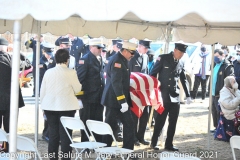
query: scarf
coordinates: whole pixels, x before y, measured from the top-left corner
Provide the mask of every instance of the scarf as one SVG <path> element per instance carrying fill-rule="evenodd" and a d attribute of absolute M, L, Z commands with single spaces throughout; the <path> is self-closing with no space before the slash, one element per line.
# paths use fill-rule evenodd
<path fill-rule="evenodd" d="M 200 74 L 202 79 L 205 80 L 206 78 L 206 68 L 205 70 L 206 64 L 206 56 L 210 53 L 205 53 L 201 52 L 199 55 L 202 59 L 202 66 L 200 70 Z"/>

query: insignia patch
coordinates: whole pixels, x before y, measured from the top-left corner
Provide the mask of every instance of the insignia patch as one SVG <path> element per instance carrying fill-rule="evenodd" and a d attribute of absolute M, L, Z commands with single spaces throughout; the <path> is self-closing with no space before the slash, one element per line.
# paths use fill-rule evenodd
<path fill-rule="evenodd" d="M 79 60 L 79 64 L 84 64 L 84 60 Z"/>
<path fill-rule="evenodd" d="M 119 68 L 121 68 L 121 64 L 120 63 L 116 63 L 115 62 L 114 67 Z"/>
<path fill-rule="evenodd" d="M 161 57 L 158 57 L 157 60 L 160 61 L 161 59 Z"/>

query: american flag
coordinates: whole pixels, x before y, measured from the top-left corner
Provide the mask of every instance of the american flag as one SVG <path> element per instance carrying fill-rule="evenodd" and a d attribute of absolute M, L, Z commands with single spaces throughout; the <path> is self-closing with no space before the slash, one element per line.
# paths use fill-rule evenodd
<path fill-rule="evenodd" d="M 160 90 L 159 91 L 160 83 L 155 77 L 154 77 L 138 72 L 131 72 L 130 79 L 130 94 L 132 102 L 133 107 L 131 109 L 139 118 L 141 117 L 143 110 L 145 106 L 151 106 L 161 115 L 164 110 L 163 103 Z"/>

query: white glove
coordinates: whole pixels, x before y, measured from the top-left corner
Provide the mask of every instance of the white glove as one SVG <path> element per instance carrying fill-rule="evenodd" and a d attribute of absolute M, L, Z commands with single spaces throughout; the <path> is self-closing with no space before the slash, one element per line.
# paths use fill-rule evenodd
<path fill-rule="evenodd" d="M 186 104 L 188 104 L 192 103 L 191 97 L 187 97 L 186 102 Z"/>
<path fill-rule="evenodd" d="M 123 113 L 126 112 L 128 109 L 128 105 L 126 102 L 120 105 L 123 107 L 119 110 Z"/>
<path fill-rule="evenodd" d="M 81 110 L 83 107 L 82 101 L 79 99 L 78 98 L 78 103 Z"/>

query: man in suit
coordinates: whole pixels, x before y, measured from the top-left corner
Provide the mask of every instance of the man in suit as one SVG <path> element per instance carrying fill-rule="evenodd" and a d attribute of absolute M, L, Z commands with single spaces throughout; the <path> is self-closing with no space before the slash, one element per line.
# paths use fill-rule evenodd
<path fill-rule="evenodd" d="M 187 104 L 191 104 L 191 100 L 187 82 L 183 67 L 185 66 L 181 63 L 179 61 L 185 52 L 188 46 L 180 43 L 175 43 L 175 47 L 174 51 L 167 54 L 163 54 L 158 57 L 156 62 L 150 74 L 152 76 L 157 77 L 158 74 L 158 79 L 161 83 L 160 89 L 161 89 L 162 96 L 164 107 L 165 108 L 162 114 L 158 114 L 155 118 L 155 123 L 154 130 L 151 142 L 151 148 L 155 150 L 160 150 L 157 146 L 158 137 L 160 136 L 161 132 L 166 120 L 167 115 L 169 115 L 169 124 L 167 134 L 167 138 L 165 144 L 165 149 L 172 151 L 178 151 L 178 148 L 174 147 L 172 141 L 173 143 L 173 138 L 175 133 L 176 125 L 179 113 L 180 108 L 179 97 L 179 91 L 178 80 L 180 79 L 187 98 Z"/>
<path fill-rule="evenodd" d="M 150 41 L 144 40 L 140 40 L 138 46 L 137 51 L 134 56 L 129 62 L 129 66 L 130 72 L 139 72 L 148 74 L 148 55 L 145 53 L 147 53 L 149 48 L 150 48 Z M 135 136 L 135 143 L 133 143 L 137 146 L 140 146 L 140 142 L 141 143 L 145 145 L 149 145 L 149 142 L 144 139 L 144 136 L 148 120 L 148 113 L 149 107 L 147 106 L 145 106 L 142 116 L 139 118 L 132 112 L 134 122 Z M 139 124 L 138 122 L 139 120 Z M 137 129 L 138 127 L 138 131 Z"/>
<path fill-rule="evenodd" d="M 106 117 L 105 122 L 109 124 L 115 133 L 118 128 L 115 122 L 118 117 L 123 124 L 123 148 L 132 149 L 134 148 L 134 130 L 133 121 L 130 109 L 128 108 L 132 106 L 130 95 L 130 72 L 128 66 L 128 62 L 133 56 L 136 46 L 135 44 L 127 42 L 118 43 L 118 47 L 121 50 L 111 58 L 107 66 L 107 75 L 106 73 L 107 79 L 106 86 L 104 89 L 102 99 L 101 101 L 102 105 L 106 106 Z M 111 146 L 113 139 L 108 135 L 103 137 L 103 142 L 107 144 L 107 146 Z"/>
<path fill-rule="evenodd" d="M 103 121 L 103 108 L 104 108 L 101 104 L 101 99 L 104 86 L 103 69 L 103 62 L 101 56 L 101 51 L 104 46 L 101 39 L 99 38 L 94 38 L 96 39 L 91 39 L 89 40 L 90 52 L 82 57 L 79 61 L 79 64 L 77 70 L 78 79 L 82 85 L 82 91 L 79 93 L 78 98 L 82 101 L 83 107 L 80 111 L 80 117 L 82 121 L 86 124 L 86 120 L 90 119 L 94 120 Z M 82 135 L 81 140 L 82 142 L 87 141 L 88 141 L 88 139 L 84 131 L 82 131 L 81 134 Z M 95 135 L 95 139 L 99 142 L 101 142 L 103 137 L 99 135 Z"/>

